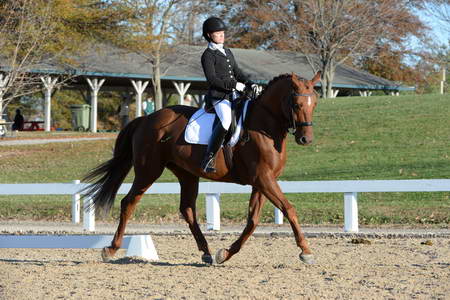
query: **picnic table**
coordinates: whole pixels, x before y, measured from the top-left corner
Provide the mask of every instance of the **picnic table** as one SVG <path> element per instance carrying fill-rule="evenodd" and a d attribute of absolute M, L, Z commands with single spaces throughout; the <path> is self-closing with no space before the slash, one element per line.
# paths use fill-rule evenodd
<path fill-rule="evenodd" d="M 42 131 L 45 129 L 39 125 L 44 124 L 44 121 L 25 121 L 23 131 Z"/>

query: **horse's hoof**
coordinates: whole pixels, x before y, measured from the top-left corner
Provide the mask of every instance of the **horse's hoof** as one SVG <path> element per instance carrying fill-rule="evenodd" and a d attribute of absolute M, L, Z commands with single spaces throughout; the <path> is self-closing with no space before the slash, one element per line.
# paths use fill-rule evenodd
<path fill-rule="evenodd" d="M 215 258 L 215 262 L 216 264 L 220 264 L 224 263 L 227 259 L 228 255 L 228 250 L 223 248 L 217 251 Z"/>
<path fill-rule="evenodd" d="M 102 250 L 101 255 L 103 262 L 107 262 L 111 261 L 111 260 L 113 256 L 110 252 L 108 247 L 104 247 Z"/>
<path fill-rule="evenodd" d="M 213 257 L 209 254 L 203 254 L 201 259 L 203 260 L 201 261 L 207 264 L 213 264 Z"/>
<path fill-rule="evenodd" d="M 314 260 L 314 255 L 312 254 L 300 254 L 299 256 L 301 261 L 306 264 L 311 265 L 316 263 L 315 258 Z"/>

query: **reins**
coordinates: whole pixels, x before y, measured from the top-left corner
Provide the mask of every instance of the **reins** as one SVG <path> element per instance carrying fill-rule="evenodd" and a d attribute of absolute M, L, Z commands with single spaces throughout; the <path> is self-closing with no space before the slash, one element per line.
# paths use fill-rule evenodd
<path fill-rule="evenodd" d="M 213 105 L 211 107 L 207 109 L 205 107 L 204 111 L 199 116 L 192 120 L 190 120 L 186 126 L 187 126 L 194 122 L 205 114 L 208 113 L 214 113 L 214 107 L 218 104 L 225 99 L 220 99 L 222 100 L 218 101 L 214 104 L 210 103 Z M 233 91 L 232 94 L 232 101 L 236 101 L 240 99 L 239 95 L 238 97 L 238 92 Z M 256 98 L 256 96 L 253 92 L 251 96 L 251 100 L 255 100 Z M 245 95 L 243 92 L 242 95 Z M 241 99 L 240 101 L 242 101 Z"/>

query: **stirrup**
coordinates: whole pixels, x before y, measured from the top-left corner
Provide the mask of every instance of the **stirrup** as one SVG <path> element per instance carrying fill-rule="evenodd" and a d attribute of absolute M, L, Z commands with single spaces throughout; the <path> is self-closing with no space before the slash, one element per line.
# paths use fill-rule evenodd
<path fill-rule="evenodd" d="M 215 165 L 215 156 L 210 154 L 211 155 L 206 156 L 203 161 L 201 166 L 202 170 L 206 173 L 214 173 L 216 172 Z"/>

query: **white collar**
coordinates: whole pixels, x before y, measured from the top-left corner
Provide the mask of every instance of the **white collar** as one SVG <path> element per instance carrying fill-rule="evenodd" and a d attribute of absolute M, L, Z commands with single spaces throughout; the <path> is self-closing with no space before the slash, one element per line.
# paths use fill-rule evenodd
<path fill-rule="evenodd" d="M 224 54 L 225 55 L 226 55 L 225 48 L 224 50 L 224 45 L 222 44 L 217 44 L 213 42 L 209 42 L 208 44 L 208 48 L 212 50 L 218 50 Z"/>

